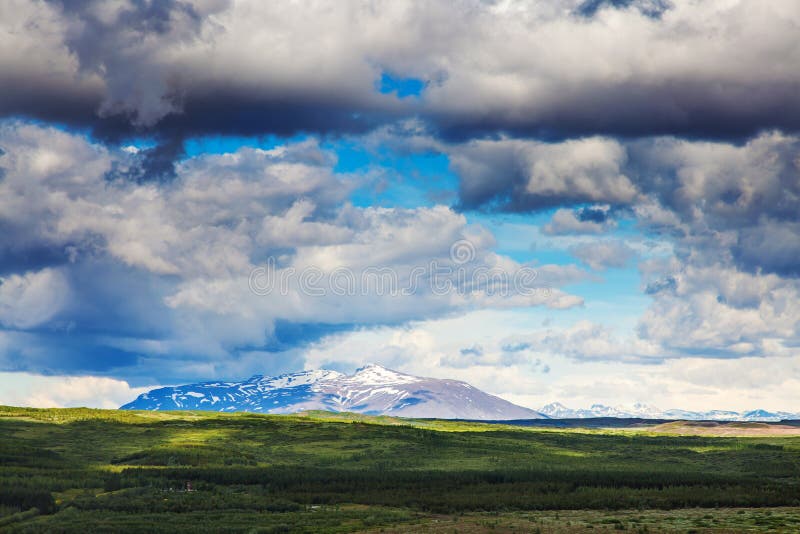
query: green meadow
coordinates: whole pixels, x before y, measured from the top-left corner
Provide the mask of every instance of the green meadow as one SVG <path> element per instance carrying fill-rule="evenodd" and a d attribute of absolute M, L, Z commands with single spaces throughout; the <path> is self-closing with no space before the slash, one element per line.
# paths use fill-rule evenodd
<path fill-rule="evenodd" d="M 636 532 L 724 532 L 757 531 L 791 532 L 800 530 L 800 437 L 719 437 L 659 434 L 649 430 L 549 429 L 319 413 L 288 416 L 194 412 L 137 412 L 79 409 L 32 409 L 0 407 L 0 530 L 12 532 L 466 532 L 595 532 L 629 530 Z"/>

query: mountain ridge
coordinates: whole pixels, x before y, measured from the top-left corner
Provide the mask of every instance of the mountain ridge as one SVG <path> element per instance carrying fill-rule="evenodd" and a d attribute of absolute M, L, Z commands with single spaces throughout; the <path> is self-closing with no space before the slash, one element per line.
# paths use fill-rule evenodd
<path fill-rule="evenodd" d="M 723 410 L 695 411 L 679 409 L 662 410 L 654 406 L 642 403 L 637 403 L 631 406 L 608 406 L 601 404 L 594 404 L 589 408 L 570 409 L 559 402 L 552 402 L 536 410 L 550 418 L 561 419 L 579 419 L 603 417 L 682 420 L 739 421 L 749 421 L 774 422 L 784 420 L 800 419 L 800 413 L 796 413 L 781 411 L 772 412 L 767 410 L 759 409 L 741 411 Z"/>
<path fill-rule="evenodd" d="M 771 422 L 800 418 L 798 413 L 758 409 L 742 411 L 721 410 L 695 411 L 679 409 L 664 410 L 645 403 L 612 406 L 596 403 L 587 408 L 572 409 L 559 402 L 552 402 L 536 410 L 511 403 L 458 380 L 420 377 L 385 368 L 376 364 L 367 364 L 349 375 L 333 370 L 308 370 L 275 376 L 255 375 L 243 381 L 212 381 L 156 388 L 141 395 L 119 409 L 172 410 L 245 411 L 259 413 L 292 413 L 311 410 L 320 410 L 406 417 L 488 420 L 541 419 L 634 418 L 660 420 L 760 421 Z"/>
<path fill-rule="evenodd" d="M 373 415 L 487 420 L 502 419 L 537 419 L 546 417 L 534 410 L 516 405 L 457 380 L 419 377 L 391 370 L 375 364 L 370 364 L 356 370 L 352 375 L 326 370 L 305 371 L 270 377 L 255 375 L 246 380 L 235 382 L 217 381 L 158 388 L 143 394 L 119 409 L 172 410 L 248 411 L 259 413 L 291 413 L 309 410 L 348 411 Z"/>

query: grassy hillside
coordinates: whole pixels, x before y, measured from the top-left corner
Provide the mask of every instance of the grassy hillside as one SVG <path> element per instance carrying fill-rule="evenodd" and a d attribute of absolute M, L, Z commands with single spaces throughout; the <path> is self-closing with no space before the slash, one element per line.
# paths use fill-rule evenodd
<path fill-rule="evenodd" d="M 443 421 L 412 421 L 381 417 L 314 413 L 301 416 L 274 416 L 196 412 L 130 412 L 80 409 L 42 410 L 0 407 L 0 529 L 16 532 L 71 531 L 139 531 L 344 532 L 388 529 L 441 531 L 620 530 L 776 528 L 792 531 L 800 526 L 800 437 L 721 437 L 672 435 L 626 430 L 537 429 Z"/>

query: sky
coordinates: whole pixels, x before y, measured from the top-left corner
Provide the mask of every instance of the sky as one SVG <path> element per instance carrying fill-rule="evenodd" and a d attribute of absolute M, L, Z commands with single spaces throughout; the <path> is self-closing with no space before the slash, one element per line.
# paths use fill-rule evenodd
<path fill-rule="evenodd" d="M 582 0 L 409 2 L 262 2 L 254 0 L 6 0 L 0 8 L 0 405 L 117 407 L 153 386 L 324 368 L 348 372 L 372 362 L 415 375 L 458 379 L 532 409 L 557 400 L 572 408 L 641 402 L 667 408 L 800 411 L 800 29 L 800 4 L 791 0 Z"/>

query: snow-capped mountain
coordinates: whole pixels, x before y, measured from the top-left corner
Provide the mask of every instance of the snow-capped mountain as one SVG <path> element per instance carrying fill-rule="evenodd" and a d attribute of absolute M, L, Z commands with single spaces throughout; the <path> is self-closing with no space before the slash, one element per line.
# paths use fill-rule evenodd
<path fill-rule="evenodd" d="M 800 419 L 800 414 L 780 411 L 776 412 L 770 412 L 763 409 L 740 412 L 720 410 L 702 411 L 692 411 L 677 409 L 662 410 L 652 406 L 640 403 L 629 406 L 618 406 L 612 407 L 596 403 L 587 409 L 571 409 L 558 402 L 554 402 L 544 406 L 537 411 L 551 418 L 563 419 L 605 417 L 655 419 L 682 420 L 750 421 L 776 421 L 792 419 Z"/>
<path fill-rule="evenodd" d="M 566 418 L 576 418 L 575 411 L 570 409 L 558 402 L 554 402 L 549 404 L 548 404 L 539 409 L 539 412 L 551 418 L 559 419 Z"/>
<path fill-rule="evenodd" d="M 373 364 L 359 369 L 352 375 L 326 370 L 306 371 L 273 377 L 255 376 L 240 382 L 210 382 L 155 389 L 141 395 L 134 401 L 125 405 L 120 409 L 163 410 L 245 411 L 261 413 L 291 413 L 309 410 L 346 411 L 377 415 L 490 420 L 530 419 L 546 417 L 536 411 L 522 407 L 481 391 L 462 381 L 418 377 L 394 371 Z"/>

